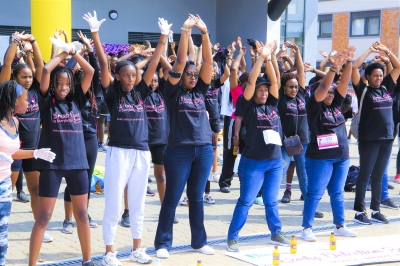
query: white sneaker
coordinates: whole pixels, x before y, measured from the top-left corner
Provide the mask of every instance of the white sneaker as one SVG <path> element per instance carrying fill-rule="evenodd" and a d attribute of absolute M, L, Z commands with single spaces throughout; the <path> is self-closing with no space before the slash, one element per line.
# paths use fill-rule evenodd
<path fill-rule="evenodd" d="M 206 194 L 205 193 L 203 200 L 204 203 L 213 204 L 215 203 L 215 200 L 210 196 L 212 195 Z"/>
<path fill-rule="evenodd" d="M 193 251 L 203 253 L 201 254 L 209 255 L 213 255 L 215 252 L 215 250 L 208 245 L 203 246 L 202 248 L 198 249 L 193 249 Z"/>
<path fill-rule="evenodd" d="M 102 265 L 107 266 L 122 266 L 122 264 L 116 257 L 116 256 L 118 252 L 116 251 L 112 252 L 108 252 L 104 257 L 103 255 Z"/>
<path fill-rule="evenodd" d="M 54 239 L 53 237 L 46 232 L 44 233 L 46 234 L 44 234 L 42 242 L 45 243 L 49 243 L 53 241 Z"/>
<path fill-rule="evenodd" d="M 138 262 L 142 264 L 149 264 L 153 261 L 152 260 L 150 256 L 146 254 L 146 249 L 144 248 L 137 248 L 137 249 L 133 251 L 133 250 L 131 251 L 130 258 L 131 261 Z"/>
<path fill-rule="evenodd" d="M 316 239 L 313 233 L 311 228 L 307 228 L 302 231 L 302 236 L 303 240 L 311 242 L 315 242 L 316 240 Z"/>
<path fill-rule="evenodd" d="M 188 199 L 189 198 L 185 197 L 180 201 L 180 205 L 185 206 L 189 205 L 188 204 Z"/>
<path fill-rule="evenodd" d="M 357 236 L 357 233 L 348 229 L 345 224 L 344 226 L 343 224 L 343 227 L 340 227 L 338 230 L 335 225 L 334 231 L 333 231 L 335 236 L 340 236 L 353 237 Z"/>
<path fill-rule="evenodd" d="M 169 253 L 167 249 L 161 248 L 163 249 L 158 249 L 156 252 L 156 257 L 159 258 L 163 258 L 161 259 L 167 258 L 169 257 Z"/>
<path fill-rule="evenodd" d="M 219 155 L 217 157 L 217 161 L 219 162 L 223 162 L 223 156 Z"/>
<path fill-rule="evenodd" d="M 219 183 L 217 182 L 219 182 L 220 174 L 217 172 L 211 172 L 208 178 L 208 181 L 213 182 Z"/>

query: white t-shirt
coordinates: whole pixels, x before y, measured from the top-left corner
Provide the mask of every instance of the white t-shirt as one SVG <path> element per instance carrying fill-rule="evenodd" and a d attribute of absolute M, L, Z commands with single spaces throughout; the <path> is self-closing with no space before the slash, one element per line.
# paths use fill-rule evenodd
<path fill-rule="evenodd" d="M 221 115 L 228 116 L 230 117 L 231 116 L 233 111 L 232 107 L 229 103 L 230 85 L 230 78 L 228 78 L 224 83 L 221 88 L 222 95 L 221 98 Z"/>
<path fill-rule="evenodd" d="M 352 105 L 351 103 L 352 111 L 353 113 L 357 113 L 358 111 L 358 100 L 356 95 L 353 95 L 352 98 Z"/>

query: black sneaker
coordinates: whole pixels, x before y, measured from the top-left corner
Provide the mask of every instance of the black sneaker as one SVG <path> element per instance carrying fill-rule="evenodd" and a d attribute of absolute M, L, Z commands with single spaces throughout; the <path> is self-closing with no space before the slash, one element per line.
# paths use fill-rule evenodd
<path fill-rule="evenodd" d="M 179 221 L 175 216 L 174 219 L 173 224 L 178 224 L 179 222 Z"/>
<path fill-rule="evenodd" d="M 130 227 L 129 213 L 127 214 L 123 214 L 122 217 L 121 222 L 121 226 L 126 227 Z"/>
<path fill-rule="evenodd" d="M 30 202 L 30 200 L 28 196 L 25 196 L 27 195 L 23 192 L 25 191 L 20 191 L 18 192 L 17 193 L 17 201 L 24 203 Z"/>
<path fill-rule="evenodd" d="M 85 263 L 82 262 L 82 266 L 97 266 L 99 265 L 93 262 L 94 261 L 90 261 Z"/>
<path fill-rule="evenodd" d="M 282 203 L 290 203 L 291 197 L 291 190 L 286 189 L 284 192 L 284 194 L 281 200 Z"/>
<path fill-rule="evenodd" d="M 304 199 L 303 195 L 301 195 L 300 200 L 303 201 L 304 201 Z"/>
<path fill-rule="evenodd" d="M 316 211 L 314 215 L 314 218 L 323 218 L 324 216 L 324 214 L 322 212 Z"/>
<path fill-rule="evenodd" d="M 372 213 L 371 216 L 371 220 L 376 222 L 381 223 L 388 224 L 389 222 L 384 215 L 383 215 L 379 212 L 374 213 L 376 214 Z"/>
<path fill-rule="evenodd" d="M 230 188 L 228 187 L 221 187 L 220 190 L 220 192 L 225 193 L 230 193 Z"/>
<path fill-rule="evenodd" d="M 381 207 L 392 209 L 399 209 L 399 205 L 398 207 L 390 198 L 386 200 L 381 200 Z"/>
<path fill-rule="evenodd" d="M 388 189 L 389 189 L 393 190 L 394 188 L 395 187 L 390 184 L 388 184 Z"/>
<path fill-rule="evenodd" d="M 370 225 L 371 223 L 366 213 L 361 213 L 363 214 L 357 214 L 359 215 L 356 214 L 353 220 L 354 222 L 366 225 Z"/>

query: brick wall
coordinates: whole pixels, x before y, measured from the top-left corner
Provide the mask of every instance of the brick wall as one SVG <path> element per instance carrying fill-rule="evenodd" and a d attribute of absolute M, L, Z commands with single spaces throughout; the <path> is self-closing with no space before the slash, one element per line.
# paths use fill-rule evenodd
<path fill-rule="evenodd" d="M 399 29 L 399 9 L 394 9 L 392 10 L 382 10 L 381 35 L 380 41 L 384 44 L 397 56 L 400 56 L 398 55 L 399 47 L 399 35 L 398 37 Z"/>
<path fill-rule="evenodd" d="M 343 50 L 344 49 L 348 48 L 349 42 L 348 35 L 349 37 L 349 13 L 338 13 L 333 15 L 333 28 L 332 45 L 332 49 L 335 50 L 339 52 Z"/>

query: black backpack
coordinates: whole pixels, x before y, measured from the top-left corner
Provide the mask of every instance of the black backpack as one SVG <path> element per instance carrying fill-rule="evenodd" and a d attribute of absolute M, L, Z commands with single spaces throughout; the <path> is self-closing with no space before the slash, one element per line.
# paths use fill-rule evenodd
<path fill-rule="evenodd" d="M 348 174 L 347 177 L 344 188 L 345 193 L 346 192 L 354 192 L 355 185 L 356 185 L 360 169 L 360 167 L 352 165 L 349 168 Z"/>

